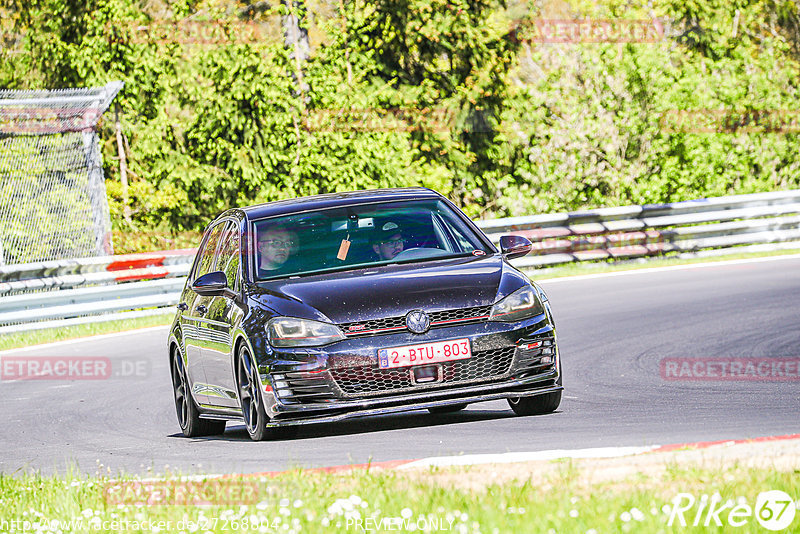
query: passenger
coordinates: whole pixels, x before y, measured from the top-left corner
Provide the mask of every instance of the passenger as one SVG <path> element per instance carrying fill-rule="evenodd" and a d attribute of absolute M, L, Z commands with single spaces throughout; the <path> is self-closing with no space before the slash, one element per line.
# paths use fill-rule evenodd
<path fill-rule="evenodd" d="M 395 258 L 404 248 L 405 241 L 403 237 L 402 228 L 397 223 L 389 221 L 381 224 L 374 232 L 372 243 L 373 250 L 378 256 L 380 260 L 390 260 Z"/>
<path fill-rule="evenodd" d="M 277 226 L 264 231 L 260 231 L 258 237 L 259 265 L 258 264 L 259 276 L 270 276 L 280 270 L 284 269 L 291 255 L 296 251 L 297 239 L 295 234 L 284 227 Z"/>

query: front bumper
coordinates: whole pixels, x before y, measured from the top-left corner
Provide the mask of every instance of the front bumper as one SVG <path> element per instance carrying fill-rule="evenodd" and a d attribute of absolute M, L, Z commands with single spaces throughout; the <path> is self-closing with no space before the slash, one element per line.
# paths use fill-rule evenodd
<path fill-rule="evenodd" d="M 310 414 L 301 418 L 291 419 L 287 418 L 277 419 L 271 419 L 267 426 L 272 427 L 302 425 L 315 423 L 334 422 L 352 418 L 394 413 L 452 405 L 546 394 L 563 390 L 563 386 L 555 384 L 549 385 L 536 385 L 528 386 L 521 384 L 514 388 L 505 383 L 496 391 L 492 388 L 483 387 L 474 391 L 465 390 L 459 391 L 438 392 L 444 394 L 454 394 L 458 396 L 442 395 L 439 399 L 437 394 L 427 394 L 423 396 L 428 400 L 423 400 L 419 397 L 411 399 L 407 397 L 395 399 L 381 399 L 381 403 L 367 403 L 360 406 L 348 405 L 345 411 L 338 413 L 330 413 Z"/>
<path fill-rule="evenodd" d="M 406 333 L 350 339 L 319 349 L 298 349 L 276 353 L 260 366 L 265 403 L 271 426 L 333 421 L 355 417 L 548 393 L 561 390 L 559 357 L 554 328 L 549 318 L 544 314 L 519 323 L 500 323 L 486 322 L 428 331 L 424 337 Z M 444 363 L 436 383 L 416 383 L 410 368 L 380 370 L 377 363 L 377 348 L 461 338 L 468 337 L 472 343 L 473 359 Z M 538 350 L 527 350 L 531 344 L 538 344 Z"/>

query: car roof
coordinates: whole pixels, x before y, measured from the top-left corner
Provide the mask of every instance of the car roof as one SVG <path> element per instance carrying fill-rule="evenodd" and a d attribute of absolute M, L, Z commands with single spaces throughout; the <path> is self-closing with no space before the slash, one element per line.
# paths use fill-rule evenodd
<path fill-rule="evenodd" d="M 420 187 L 408 187 L 410 188 L 380 189 L 332 193 L 275 201 L 247 207 L 240 208 L 250 220 L 299 212 L 386 201 L 394 201 L 415 200 L 435 198 L 443 198 L 439 194 L 432 190 Z"/>

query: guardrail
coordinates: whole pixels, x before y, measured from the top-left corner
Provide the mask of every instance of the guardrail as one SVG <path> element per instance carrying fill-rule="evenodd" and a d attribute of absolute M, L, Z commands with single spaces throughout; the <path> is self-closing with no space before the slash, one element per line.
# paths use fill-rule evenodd
<path fill-rule="evenodd" d="M 739 251 L 766 250 L 778 248 L 800 248 L 800 190 L 712 198 L 665 204 L 608 208 L 585 211 L 479 221 L 478 225 L 496 244 L 502 234 L 526 235 L 533 243 L 533 253 L 513 261 L 515 266 L 526 270 L 561 265 L 573 262 L 646 258 L 674 252 L 684 256 L 716 255 Z M 173 312 L 195 253 L 195 248 L 165 252 L 57 261 L 0 267 L 0 334 Z"/>
<path fill-rule="evenodd" d="M 184 249 L 173 251 L 51 261 L 26 264 L 0 266 L 0 334 L 94 322 L 117 320 L 171 312 L 178 299 L 197 249 Z"/>
<path fill-rule="evenodd" d="M 534 252 L 514 262 L 515 266 L 526 269 L 558 265 L 573 262 L 628 259 L 660 255 L 675 252 L 697 256 L 729 253 L 731 247 L 743 245 L 762 245 L 762 249 L 790 246 L 800 248 L 800 190 L 720 197 L 664 204 L 607 208 L 585 211 L 482 221 L 477 224 L 497 243 L 501 234 L 524 235 L 534 243 Z"/>

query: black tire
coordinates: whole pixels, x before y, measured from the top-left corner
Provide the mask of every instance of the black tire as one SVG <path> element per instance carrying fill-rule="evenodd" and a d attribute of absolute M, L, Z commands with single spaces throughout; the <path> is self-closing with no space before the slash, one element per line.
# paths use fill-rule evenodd
<path fill-rule="evenodd" d="M 467 407 L 467 404 L 457 404 L 453 405 L 441 406 L 436 407 L 428 408 L 428 411 L 432 414 L 438 415 L 445 414 L 454 413 L 462 410 Z"/>
<path fill-rule="evenodd" d="M 199 410 L 192 396 L 182 357 L 179 350 L 175 348 L 172 352 L 171 363 L 171 370 L 177 417 L 183 434 L 187 437 L 193 437 L 224 434 L 226 421 L 220 421 L 201 419 L 199 415 Z"/>
<path fill-rule="evenodd" d="M 556 410 L 560 404 L 562 395 L 562 391 L 558 391 L 545 394 L 526 397 L 520 397 L 516 399 L 509 398 L 508 403 L 514 413 L 521 416 L 536 415 L 550 413 Z"/>
<path fill-rule="evenodd" d="M 252 440 L 257 441 L 262 441 L 270 437 L 271 433 L 266 425 L 269 419 L 265 412 L 258 371 L 247 347 L 243 345 L 240 350 L 237 359 L 237 383 L 240 403 L 246 428 Z"/>

